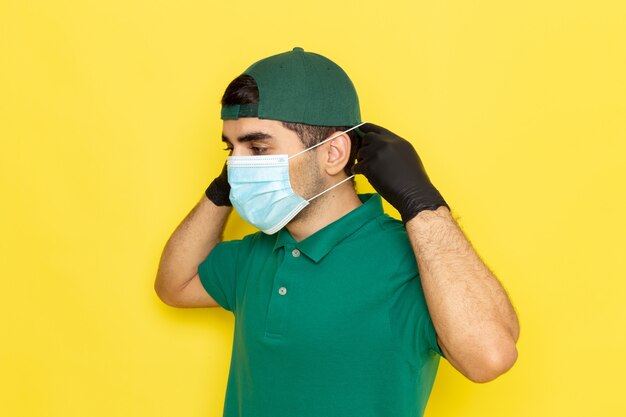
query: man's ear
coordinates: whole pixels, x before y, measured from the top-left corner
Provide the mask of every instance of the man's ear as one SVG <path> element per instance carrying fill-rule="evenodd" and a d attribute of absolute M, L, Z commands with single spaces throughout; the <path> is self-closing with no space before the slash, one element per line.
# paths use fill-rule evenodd
<path fill-rule="evenodd" d="M 326 143 L 323 162 L 326 173 L 332 176 L 336 175 L 342 172 L 347 164 L 350 156 L 351 146 L 351 141 L 349 135 L 345 133 L 338 136 Z M 341 132 L 333 132 L 329 137 L 337 134 Z"/>

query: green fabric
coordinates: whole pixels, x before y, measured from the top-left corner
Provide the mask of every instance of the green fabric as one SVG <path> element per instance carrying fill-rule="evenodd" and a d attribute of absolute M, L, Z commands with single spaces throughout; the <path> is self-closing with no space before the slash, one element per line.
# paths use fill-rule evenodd
<path fill-rule="evenodd" d="M 254 117 L 323 126 L 352 126 L 361 123 L 359 103 L 357 93 L 351 80 L 341 67 L 322 55 L 305 51 L 297 46 L 291 51 L 267 57 L 253 64 L 242 73 L 254 77 L 259 89 L 259 102 L 256 114 L 249 112 L 242 106 L 222 106 L 221 119 L 236 119 L 242 117 Z"/>
<path fill-rule="evenodd" d="M 200 279 L 207 292 L 223 307 L 235 315 L 234 341 L 223 416 L 228 417 L 339 417 L 356 416 L 385 417 L 416 417 L 422 415 L 432 388 L 442 354 L 426 304 L 414 255 L 403 223 L 384 214 L 380 194 L 360 194 L 361 206 L 300 242 L 296 242 L 285 227 L 272 236 L 261 232 L 218 244 L 198 268 Z"/>
<path fill-rule="evenodd" d="M 237 105 L 222 105 L 222 119 L 236 119 L 242 117 L 258 117 L 258 104 L 239 104 Z"/>

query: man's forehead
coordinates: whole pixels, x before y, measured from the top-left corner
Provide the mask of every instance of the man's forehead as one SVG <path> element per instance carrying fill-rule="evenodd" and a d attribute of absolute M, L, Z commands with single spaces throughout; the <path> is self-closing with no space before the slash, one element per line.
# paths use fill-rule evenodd
<path fill-rule="evenodd" d="M 262 128 L 271 129 L 281 125 L 279 121 L 268 119 L 262 119 L 255 117 L 243 117 L 238 119 L 231 119 L 223 120 L 223 125 L 225 129 L 239 130 L 244 129 L 258 129 Z"/>
<path fill-rule="evenodd" d="M 223 121 L 223 127 L 222 136 L 223 140 L 240 140 L 240 138 L 246 138 L 247 140 L 264 139 L 270 140 L 275 139 L 283 139 L 288 140 L 288 137 L 293 135 L 297 138 L 294 132 L 284 127 L 280 121 L 267 119 L 251 118 L 241 118 L 239 119 L 231 119 Z"/>

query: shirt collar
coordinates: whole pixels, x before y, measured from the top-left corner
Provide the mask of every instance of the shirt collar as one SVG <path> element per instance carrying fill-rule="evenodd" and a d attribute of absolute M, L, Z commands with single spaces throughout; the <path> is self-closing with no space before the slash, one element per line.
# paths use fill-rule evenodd
<path fill-rule="evenodd" d="M 336 246 L 343 240 L 355 232 L 366 223 L 384 213 L 383 209 L 381 196 L 376 193 L 370 194 L 357 194 L 363 204 L 337 220 L 324 227 L 300 242 L 296 242 L 289 232 L 287 228 L 283 227 L 278 233 L 274 247 L 274 250 L 289 245 L 297 248 L 308 257 L 317 263 Z"/>

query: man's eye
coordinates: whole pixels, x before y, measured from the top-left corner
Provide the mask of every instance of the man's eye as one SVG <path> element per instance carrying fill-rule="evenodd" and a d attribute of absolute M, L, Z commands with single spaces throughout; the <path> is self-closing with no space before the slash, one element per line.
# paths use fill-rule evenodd
<path fill-rule="evenodd" d="M 251 146 L 253 147 L 249 148 L 256 154 L 258 154 L 266 152 L 267 148 Z"/>

